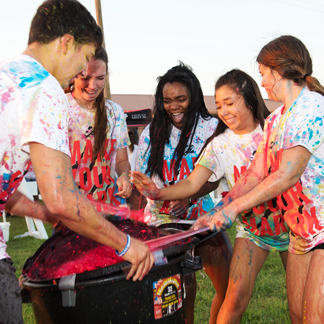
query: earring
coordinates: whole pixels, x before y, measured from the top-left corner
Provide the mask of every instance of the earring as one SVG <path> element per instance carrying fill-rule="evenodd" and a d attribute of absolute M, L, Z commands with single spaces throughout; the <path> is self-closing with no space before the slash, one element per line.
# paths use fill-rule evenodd
<path fill-rule="evenodd" d="M 74 84 L 73 83 L 70 87 L 70 91 L 73 92 L 74 88 Z"/>

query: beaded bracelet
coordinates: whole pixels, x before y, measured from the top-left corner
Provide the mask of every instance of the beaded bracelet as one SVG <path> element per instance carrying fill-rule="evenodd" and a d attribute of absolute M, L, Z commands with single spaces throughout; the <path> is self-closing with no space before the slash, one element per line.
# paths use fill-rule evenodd
<path fill-rule="evenodd" d="M 122 173 L 120 176 L 124 175 L 128 177 L 130 179 L 129 175 L 126 173 Z"/>
<path fill-rule="evenodd" d="M 131 240 L 130 236 L 127 233 L 127 243 L 124 249 L 119 253 L 117 250 L 115 251 L 117 256 L 121 257 L 125 255 L 129 249 L 130 248 Z"/>

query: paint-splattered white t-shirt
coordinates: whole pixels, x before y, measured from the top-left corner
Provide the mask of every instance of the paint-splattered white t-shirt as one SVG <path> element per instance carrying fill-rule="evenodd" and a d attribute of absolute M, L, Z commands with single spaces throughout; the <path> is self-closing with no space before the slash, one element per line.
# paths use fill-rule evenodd
<path fill-rule="evenodd" d="M 4 61 L 0 65 L 0 188 L 0 214 L 4 209 L 5 203 L 16 190 L 30 166 L 29 142 L 38 142 L 52 149 L 61 151 L 70 156 L 68 141 L 67 127 L 68 117 L 68 103 L 65 95 L 58 81 L 50 74 L 34 59 L 26 55 L 21 55 L 16 58 Z M 5 251 L 5 245 L 1 228 L 0 229 L 0 259 L 8 257 Z"/>
<path fill-rule="evenodd" d="M 179 141 L 181 135 L 181 131 L 173 125 L 171 132 L 169 143 L 165 144 L 164 152 L 163 171 L 164 179 L 160 180 L 158 176 L 154 176 L 152 179 L 158 188 L 166 187 L 186 178 L 193 170 L 195 161 L 207 139 L 214 133 L 218 122 L 215 117 L 205 121 L 201 116 L 199 119 L 192 143 L 192 147 L 186 149 L 180 165 L 180 171 L 177 177 L 174 179 L 174 171 L 171 165 L 176 162 L 172 158 Z M 214 204 L 209 194 L 198 199 L 192 200 L 186 213 L 180 218 L 194 220 L 209 211 L 214 207 Z M 150 147 L 146 153 L 146 151 L 150 142 L 150 134 L 149 130 L 150 124 L 144 130 L 140 137 L 138 155 L 136 166 L 136 170 L 145 173 L 147 168 L 147 165 L 151 150 Z M 146 213 L 159 214 L 169 214 L 169 209 L 170 201 L 160 201 L 147 199 L 147 204 L 145 210 Z M 188 146 L 190 141 L 188 139 Z"/>
<path fill-rule="evenodd" d="M 258 149 L 258 153 L 264 154 L 266 163 L 264 167 L 265 174 L 268 175 L 278 170 L 281 162 L 283 151 L 297 146 L 301 146 L 305 148 L 312 154 L 305 170 L 297 184 L 281 195 L 276 198 L 277 204 L 281 208 L 286 222 L 291 230 L 290 235 L 290 240 L 289 251 L 296 254 L 302 254 L 307 252 L 317 245 L 324 242 L 324 130 L 324 97 L 317 93 L 309 91 L 308 87 L 305 87 L 290 108 L 282 115 L 283 105 L 277 109 L 270 115 L 266 121 L 265 130 L 262 140 Z"/>
<path fill-rule="evenodd" d="M 248 134 L 238 135 L 231 130 L 227 128 L 225 132 L 217 136 L 208 145 L 198 164 L 206 167 L 212 171 L 218 180 L 224 177 L 230 190 L 238 179 L 247 169 L 250 165 L 257 150 L 259 144 L 262 138 L 262 130 L 260 124 L 254 131 Z M 236 228 L 237 232 L 236 237 L 246 238 L 250 240 L 260 247 L 269 251 L 287 251 L 289 242 L 288 226 L 286 225 L 279 209 L 275 204 L 275 201 L 270 201 L 242 214 L 238 216 Z"/>
<path fill-rule="evenodd" d="M 106 140 L 106 152 L 103 159 L 98 156 L 94 163 L 92 163 L 94 143 L 95 110 L 91 111 L 83 108 L 78 104 L 70 93 L 67 96 L 70 105 L 69 120 L 69 137 L 71 152 L 72 169 L 74 178 L 80 189 L 90 200 L 117 205 L 126 202 L 114 195 L 116 179 L 115 168 L 116 157 L 118 149 L 125 148 L 130 144 L 125 116 L 121 107 L 117 104 L 109 100 L 106 100 L 107 121 L 108 129 Z M 99 204 L 96 209 L 101 210 Z"/>

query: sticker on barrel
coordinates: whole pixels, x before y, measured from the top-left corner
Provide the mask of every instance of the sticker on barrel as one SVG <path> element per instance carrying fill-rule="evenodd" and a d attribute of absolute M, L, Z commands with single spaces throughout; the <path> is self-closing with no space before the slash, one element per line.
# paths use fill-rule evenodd
<path fill-rule="evenodd" d="M 182 299 L 181 280 L 181 276 L 182 275 L 178 274 L 171 277 L 161 279 L 153 283 L 153 293 L 154 311 L 154 315 L 155 319 L 159 319 L 173 314 L 182 307 Z"/>

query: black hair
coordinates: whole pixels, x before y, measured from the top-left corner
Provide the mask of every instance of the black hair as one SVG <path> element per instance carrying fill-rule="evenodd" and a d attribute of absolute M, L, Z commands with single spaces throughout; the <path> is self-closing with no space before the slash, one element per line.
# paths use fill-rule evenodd
<path fill-rule="evenodd" d="M 243 97 L 244 101 L 246 107 L 251 110 L 253 117 L 255 122 L 259 123 L 262 129 L 264 129 L 264 122 L 266 118 L 270 115 L 270 113 L 266 106 L 262 97 L 258 86 L 254 79 L 246 73 L 238 69 L 233 69 L 220 77 L 217 81 L 215 85 L 215 92 L 223 86 L 227 86 L 234 90 L 237 94 Z M 216 129 L 214 133 L 206 142 L 199 155 L 200 156 L 207 145 L 211 142 L 213 138 L 225 132 L 228 127 L 219 117 L 219 122 Z"/>
<path fill-rule="evenodd" d="M 90 13 L 79 1 L 73 0 L 49 0 L 40 5 L 32 21 L 29 34 L 28 45 L 34 42 L 37 42 L 43 44 L 47 44 L 64 35 L 69 34 L 73 36 L 77 44 L 94 44 L 97 48 L 101 47 L 103 40 L 103 35 L 101 29 L 97 24 L 95 20 Z"/>
<path fill-rule="evenodd" d="M 163 172 L 164 150 L 165 144 L 168 143 L 173 125 L 171 120 L 164 108 L 163 99 L 163 88 L 168 83 L 179 82 L 187 88 L 189 95 L 189 104 L 178 144 L 174 152 L 172 159 L 176 159 L 174 166 L 174 173 L 178 174 L 182 158 L 185 153 L 188 142 L 190 148 L 200 115 L 206 121 L 212 118 L 206 107 L 200 83 L 190 67 L 181 62 L 180 64 L 171 68 L 166 74 L 157 78 L 158 83 L 155 95 L 155 101 L 153 109 L 153 119 L 150 125 L 150 144 L 151 150 L 146 173 L 150 173 L 152 177 L 155 173 L 161 179 L 163 179 Z"/>
<path fill-rule="evenodd" d="M 138 133 L 138 128 L 136 127 L 132 127 L 128 129 L 128 133 L 131 144 L 129 145 L 129 149 L 132 153 L 134 150 L 134 145 L 138 145 L 139 138 Z"/>

